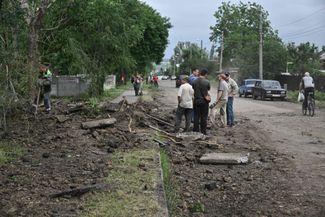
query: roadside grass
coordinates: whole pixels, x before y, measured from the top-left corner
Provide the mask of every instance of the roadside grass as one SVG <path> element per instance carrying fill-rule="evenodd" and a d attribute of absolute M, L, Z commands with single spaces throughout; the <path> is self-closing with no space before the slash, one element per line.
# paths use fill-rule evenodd
<path fill-rule="evenodd" d="M 167 203 L 169 214 L 170 217 L 176 217 L 177 215 L 177 207 L 180 203 L 179 190 L 178 190 L 176 181 L 173 177 L 171 173 L 170 160 L 168 155 L 165 150 L 161 150 L 160 153 L 160 157 L 162 172 L 163 173 L 164 187 Z"/>
<path fill-rule="evenodd" d="M 105 181 L 111 186 L 110 190 L 99 193 L 95 193 L 88 198 L 85 213 L 84 211 L 83 217 L 112 216 L 135 217 L 146 216 L 156 216 L 159 211 L 159 204 L 155 187 L 156 187 L 159 177 L 158 150 L 154 149 L 147 149 L 145 150 L 131 150 L 124 152 L 115 152 L 112 156 L 111 162 L 113 167 Z"/>
<path fill-rule="evenodd" d="M 315 91 L 315 96 L 316 106 L 320 108 L 325 108 L 325 92 Z M 296 91 L 288 91 L 287 94 L 287 100 L 291 102 L 295 102 L 298 103 L 297 100 L 299 91 L 298 90 Z M 300 101 L 299 103 L 301 103 Z"/>
<path fill-rule="evenodd" d="M 15 144 L 9 144 L 2 142 L 0 142 L 0 165 L 7 163 L 23 155 L 25 149 L 20 146 Z"/>

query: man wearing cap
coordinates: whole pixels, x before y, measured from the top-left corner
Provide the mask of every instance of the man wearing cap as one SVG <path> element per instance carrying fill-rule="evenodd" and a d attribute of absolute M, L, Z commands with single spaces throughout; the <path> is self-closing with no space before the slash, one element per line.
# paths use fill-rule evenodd
<path fill-rule="evenodd" d="M 223 73 L 222 73 L 218 76 L 219 82 L 219 84 L 217 98 L 216 102 L 210 105 L 211 113 L 210 119 L 212 124 L 215 126 L 216 124 L 216 120 L 218 114 L 220 117 L 221 125 L 222 123 L 221 127 L 225 127 L 226 125 L 227 120 L 226 113 L 226 107 L 228 99 L 228 85 L 226 81 L 226 75 Z"/>
<path fill-rule="evenodd" d="M 304 100 L 303 105 L 305 110 L 307 107 L 307 98 L 310 92 L 311 94 L 312 92 L 311 97 L 314 98 L 314 87 L 315 87 L 313 79 L 310 75 L 309 72 L 305 72 L 304 76 L 301 81 L 299 86 L 299 90 L 302 91 L 303 89 L 304 93 Z"/>
<path fill-rule="evenodd" d="M 181 85 L 178 92 L 178 107 L 176 113 L 175 134 L 179 131 L 182 118 L 183 115 L 185 115 L 186 124 L 185 125 L 185 129 L 184 131 L 186 132 L 190 130 L 191 118 L 192 111 L 193 107 L 193 103 L 194 91 L 192 87 L 188 82 L 188 77 L 184 77 L 181 81 Z"/>
<path fill-rule="evenodd" d="M 226 108 L 227 114 L 227 124 L 229 127 L 233 127 L 234 125 L 234 118 L 233 105 L 234 97 L 238 91 L 238 86 L 236 82 L 230 77 L 230 73 L 228 72 L 225 73 L 226 77 L 226 81 L 228 84 L 228 99 Z"/>

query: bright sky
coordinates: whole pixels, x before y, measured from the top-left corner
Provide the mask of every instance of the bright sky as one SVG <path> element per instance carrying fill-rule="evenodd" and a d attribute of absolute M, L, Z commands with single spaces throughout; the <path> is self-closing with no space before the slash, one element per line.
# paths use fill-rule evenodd
<path fill-rule="evenodd" d="M 299 43 L 308 41 L 314 44 L 320 48 L 325 45 L 325 0 L 250 0 L 250 2 L 255 2 L 261 5 L 269 14 L 268 18 L 271 22 L 273 29 L 278 30 L 280 38 L 286 43 L 291 42 Z M 178 41 L 190 41 L 199 45 L 202 39 L 203 45 L 209 51 L 211 47 L 209 37 L 211 33 L 210 26 L 214 26 L 215 22 L 214 13 L 221 4 L 221 0 L 142 0 L 155 9 L 163 16 L 169 17 L 173 27 L 170 31 L 169 41 L 169 45 L 165 53 L 165 58 L 170 58 L 173 53 L 173 49 L 176 45 Z M 234 0 L 230 0 L 231 3 L 237 3 L 240 1 Z M 242 0 L 246 4 L 249 0 Z"/>

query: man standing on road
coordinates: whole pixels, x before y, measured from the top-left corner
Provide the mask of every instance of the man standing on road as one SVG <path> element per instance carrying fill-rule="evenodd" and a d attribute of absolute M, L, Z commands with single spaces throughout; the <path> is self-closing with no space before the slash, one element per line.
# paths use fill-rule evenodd
<path fill-rule="evenodd" d="M 185 132 L 187 132 L 190 130 L 191 118 L 192 111 L 193 107 L 193 103 L 194 91 L 192 87 L 188 82 L 188 77 L 184 77 L 181 81 L 182 84 L 179 89 L 178 94 L 178 107 L 176 112 L 176 116 L 175 133 L 179 131 L 182 118 L 183 115 L 185 115 L 186 124 L 185 125 Z"/>
<path fill-rule="evenodd" d="M 221 127 L 225 127 L 226 125 L 227 120 L 226 115 L 226 107 L 228 99 L 228 85 L 226 81 L 226 75 L 222 73 L 218 77 L 219 81 L 219 85 L 218 89 L 217 98 L 216 102 L 210 105 L 211 113 L 211 117 L 210 115 L 211 123 L 215 126 L 216 124 L 216 120 L 218 114 L 220 116 L 221 124 L 222 124 Z"/>
<path fill-rule="evenodd" d="M 198 78 L 199 74 L 199 69 L 195 68 L 192 68 L 192 73 L 189 77 L 189 84 L 193 86 L 193 82 Z M 194 123 L 194 110 L 192 110 L 191 118 L 191 122 Z"/>
<path fill-rule="evenodd" d="M 307 108 L 307 98 L 310 92 L 311 94 L 312 92 L 311 96 L 313 99 L 314 97 L 314 87 L 315 87 L 313 79 L 310 75 L 309 72 L 305 72 L 304 76 L 301 81 L 299 87 L 299 91 L 304 90 L 304 100 L 303 104 L 305 111 Z"/>
<path fill-rule="evenodd" d="M 200 132 L 206 135 L 207 121 L 209 105 L 211 98 L 208 92 L 210 89 L 210 84 L 206 77 L 207 77 L 208 71 L 207 69 L 201 69 L 200 72 L 200 76 L 193 82 L 194 96 L 194 102 L 193 106 L 194 112 L 194 124 L 193 131 L 198 132 Z"/>
<path fill-rule="evenodd" d="M 198 78 L 199 74 L 199 70 L 196 68 L 192 68 L 192 74 L 189 76 L 188 81 L 189 79 L 189 84 L 192 85 L 193 85 L 193 82 Z"/>
<path fill-rule="evenodd" d="M 225 73 L 226 79 L 227 84 L 228 82 L 228 90 L 229 88 L 228 95 L 228 99 L 226 108 L 227 118 L 227 124 L 229 127 L 233 127 L 234 125 L 234 114 L 233 107 L 234 97 L 238 91 L 238 86 L 236 82 L 230 77 L 230 73 L 226 72 L 228 73 Z"/>

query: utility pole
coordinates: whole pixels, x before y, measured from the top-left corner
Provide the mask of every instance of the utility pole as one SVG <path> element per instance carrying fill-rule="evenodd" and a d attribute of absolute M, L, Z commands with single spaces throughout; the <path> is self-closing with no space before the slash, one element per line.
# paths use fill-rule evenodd
<path fill-rule="evenodd" d="M 220 57 L 219 68 L 219 73 L 222 73 L 222 65 L 223 57 L 224 43 L 224 31 L 221 31 L 222 35 L 221 36 L 221 43 L 220 41 L 221 45 Z"/>
<path fill-rule="evenodd" d="M 259 47 L 259 79 L 263 79 L 263 38 L 262 25 L 262 21 L 263 17 L 262 16 L 262 12 L 260 12 L 260 16 L 259 31 L 260 38 Z"/>
<path fill-rule="evenodd" d="M 201 40 L 201 60 L 203 57 L 203 40 Z"/>

